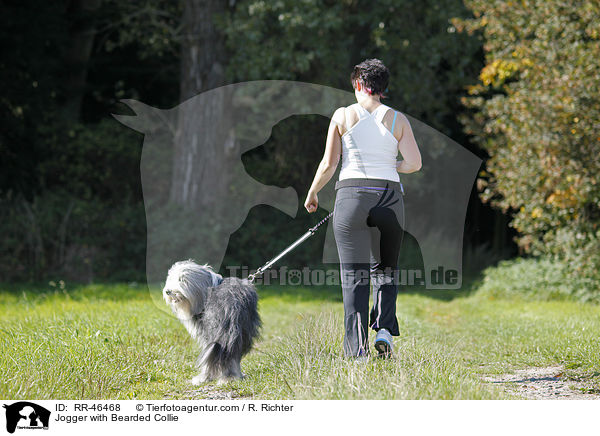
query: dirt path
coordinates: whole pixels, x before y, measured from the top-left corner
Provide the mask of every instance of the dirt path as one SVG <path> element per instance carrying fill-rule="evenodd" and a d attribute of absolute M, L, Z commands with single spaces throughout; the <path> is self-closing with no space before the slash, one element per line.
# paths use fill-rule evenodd
<path fill-rule="evenodd" d="M 489 376 L 485 376 L 483 380 L 490 383 L 497 384 L 501 384 L 508 392 L 513 393 L 528 399 L 600 399 L 600 395 L 592 390 L 592 386 L 587 382 L 585 378 L 576 379 L 565 376 L 565 370 L 563 366 L 549 366 L 551 367 L 530 368 L 518 370 L 511 374 L 506 374 Z"/>
<path fill-rule="evenodd" d="M 239 395 L 236 391 L 226 391 L 218 389 L 211 384 L 200 386 L 187 391 L 167 394 L 164 399 L 187 399 L 191 400 L 196 399 L 219 400 L 246 399 L 251 399 L 250 396 Z"/>
<path fill-rule="evenodd" d="M 589 377 L 568 375 L 563 366 L 558 365 L 546 367 L 535 367 L 517 370 L 514 373 L 482 376 L 482 380 L 488 383 L 499 385 L 507 392 L 527 399 L 550 400 L 600 400 L 600 393 L 589 380 Z M 235 391 L 220 390 L 213 385 L 209 384 L 181 392 L 166 394 L 165 399 L 201 399 L 214 400 L 250 399 L 253 397 L 241 395 Z"/>

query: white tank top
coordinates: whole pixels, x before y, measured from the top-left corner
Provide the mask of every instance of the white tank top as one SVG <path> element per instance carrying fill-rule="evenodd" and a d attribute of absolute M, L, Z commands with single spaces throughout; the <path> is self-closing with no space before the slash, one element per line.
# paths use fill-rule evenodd
<path fill-rule="evenodd" d="M 354 178 L 384 179 L 399 182 L 400 178 L 396 168 L 396 161 L 398 153 L 398 142 L 389 129 L 383 125 L 382 120 L 389 107 L 383 104 L 379 105 L 371 114 L 358 103 L 355 103 L 344 110 L 352 108 L 358 113 L 359 121 L 349 129 L 347 111 L 346 113 L 346 132 L 342 137 L 342 163 L 339 180 Z M 394 125 L 396 120 L 397 111 L 394 117 Z"/>

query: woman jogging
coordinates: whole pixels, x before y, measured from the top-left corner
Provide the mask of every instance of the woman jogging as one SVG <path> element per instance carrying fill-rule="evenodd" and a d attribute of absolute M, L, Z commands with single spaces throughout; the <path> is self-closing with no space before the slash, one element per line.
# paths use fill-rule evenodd
<path fill-rule="evenodd" d="M 330 124 L 323 158 L 318 168 L 304 205 L 310 214 L 318 208 L 318 193 L 333 176 L 341 155 L 342 163 L 339 180 L 336 184 L 336 198 L 333 219 L 334 233 L 338 250 L 345 316 L 344 354 L 349 357 L 369 356 L 368 327 L 376 331 L 375 347 L 380 356 L 387 357 L 392 354 L 393 347 L 392 336 L 400 336 L 396 313 L 396 298 L 398 290 L 398 260 L 404 224 L 403 194 L 398 173 L 408 174 L 421 169 L 421 157 L 408 120 L 404 115 L 381 103 L 381 98 L 387 89 L 390 72 L 379 59 L 368 59 L 354 67 L 350 77 L 358 103 L 336 109 Z M 372 285 L 373 305 L 369 313 L 369 286 Z M 398 150 L 404 160 L 397 161 Z"/>

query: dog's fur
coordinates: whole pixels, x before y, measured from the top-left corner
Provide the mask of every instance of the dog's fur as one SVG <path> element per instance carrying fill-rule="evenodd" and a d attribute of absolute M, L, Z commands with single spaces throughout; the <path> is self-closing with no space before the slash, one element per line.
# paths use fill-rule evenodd
<path fill-rule="evenodd" d="M 196 385 L 215 379 L 222 383 L 230 379 L 243 377 L 240 364 L 242 356 L 250 350 L 254 341 L 258 336 L 261 323 L 257 308 L 258 295 L 255 288 L 249 281 L 236 278 L 223 278 L 207 265 L 199 265 L 191 260 L 175 262 L 169 270 L 163 292 L 163 298 L 194 339 L 198 341 L 202 350 L 198 362 L 200 372 L 191 382 Z"/>

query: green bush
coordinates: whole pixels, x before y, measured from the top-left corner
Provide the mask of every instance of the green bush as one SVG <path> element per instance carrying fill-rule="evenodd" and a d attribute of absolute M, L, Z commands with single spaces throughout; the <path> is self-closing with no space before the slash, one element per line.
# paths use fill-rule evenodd
<path fill-rule="evenodd" d="M 0 241 L 0 281 L 25 280 L 36 280 L 55 278 L 86 282 L 101 279 L 133 281 L 143 279 L 145 251 L 145 219 L 142 202 L 125 202 L 117 207 L 94 200 L 82 200 L 64 192 L 56 193 L 46 192 L 29 201 L 21 197 L 0 199 L 0 218 L 5 236 Z"/>
<path fill-rule="evenodd" d="M 530 300 L 572 300 L 584 302 L 600 302 L 600 292 L 595 284 L 600 280 L 600 273 L 596 272 L 592 278 L 584 275 L 575 278 L 570 272 L 572 268 L 567 263 L 554 261 L 548 258 L 519 258 L 500 262 L 498 266 L 487 268 L 483 274 L 483 282 L 477 291 L 478 295 L 496 298 L 504 298 Z"/>
<path fill-rule="evenodd" d="M 519 233 L 517 241 L 523 252 L 535 255 L 550 255 L 567 267 L 566 276 L 575 281 L 585 277 L 592 281 L 600 264 L 598 234 L 600 227 L 600 109 L 600 3 L 587 0 L 525 0 L 518 2 L 494 0 L 470 0 L 466 3 L 476 17 L 465 21 L 456 20 L 457 27 L 470 33 L 479 31 L 485 40 L 486 64 L 480 74 L 481 84 L 469 88 L 470 96 L 462 100 L 474 112 L 463 119 L 466 129 L 489 153 L 488 172 L 481 172 L 479 182 L 483 197 L 505 211 L 512 210 L 514 214 L 511 224 Z"/>
<path fill-rule="evenodd" d="M 98 279 L 123 280 L 139 280 L 143 278 L 146 240 L 146 229 L 139 171 L 141 140 L 137 141 L 133 132 L 123 128 L 116 121 L 107 119 L 95 125 L 65 124 L 56 119 L 54 124 L 45 124 L 38 127 L 44 146 L 32 170 L 38 179 L 38 187 L 26 196 L 9 191 L 0 194 L 0 218 L 2 238 L 0 242 L 0 281 L 57 278 L 87 282 Z"/>

